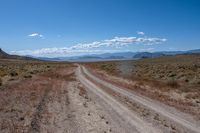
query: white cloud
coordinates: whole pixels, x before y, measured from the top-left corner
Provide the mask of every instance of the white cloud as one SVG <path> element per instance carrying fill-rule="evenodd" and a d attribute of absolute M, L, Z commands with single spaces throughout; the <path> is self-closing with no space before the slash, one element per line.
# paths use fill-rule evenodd
<path fill-rule="evenodd" d="M 67 48 L 42 48 L 44 49 L 30 50 L 13 51 L 10 52 L 10 54 L 25 55 L 30 55 L 38 57 L 42 56 L 43 57 L 54 57 L 71 56 L 78 56 L 88 54 L 92 54 L 109 53 L 119 52 L 122 50 L 114 50 L 106 49 L 102 50 L 98 49 L 77 49 L 75 50 Z"/>
<path fill-rule="evenodd" d="M 36 37 L 43 38 L 45 37 L 41 34 L 37 33 L 33 33 L 27 36 L 30 37 Z"/>
<path fill-rule="evenodd" d="M 100 41 L 96 41 L 91 43 L 82 43 L 75 45 L 70 48 L 75 49 L 90 48 L 94 48 L 105 47 L 121 47 L 126 45 L 137 44 L 151 45 L 155 44 L 159 44 L 164 42 L 168 40 L 164 38 L 152 38 L 146 37 L 142 38 L 132 37 L 115 37 L 112 39 Z"/>
<path fill-rule="evenodd" d="M 145 35 L 145 33 L 140 31 L 138 31 L 137 34 L 140 35 Z"/>
<path fill-rule="evenodd" d="M 56 48 L 45 48 L 34 50 L 28 50 L 16 51 L 12 51 L 13 54 L 26 55 L 42 56 L 51 55 L 63 55 L 67 56 L 79 54 L 90 53 L 101 53 L 106 52 L 106 50 L 110 51 L 114 51 L 115 49 L 113 48 L 117 48 L 119 49 L 124 47 L 125 46 L 140 44 L 143 45 L 149 45 L 160 44 L 168 40 L 164 38 L 150 37 L 138 37 L 140 38 L 134 37 L 113 37 L 115 38 L 105 40 L 90 42 L 92 43 L 81 43 L 74 45 L 70 47 Z M 40 34 L 36 33 L 34 33 L 28 36 L 34 37 L 37 36 L 41 37 Z"/>
<path fill-rule="evenodd" d="M 145 45 L 150 45 L 159 44 L 167 41 L 167 39 L 163 38 L 151 38 L 145 37 L 143 38 L 137 38 L 137 43 L 141 43 Z"/>

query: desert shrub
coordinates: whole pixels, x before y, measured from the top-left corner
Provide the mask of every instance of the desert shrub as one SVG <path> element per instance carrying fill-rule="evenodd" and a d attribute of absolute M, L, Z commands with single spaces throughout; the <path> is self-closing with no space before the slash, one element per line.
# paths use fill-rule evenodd
<path fill-rule="evenodd" d="M 167 86 L 174 88 L 178 88 L 179 86 L 178 82 L 174 80 L 170 80 L 167 82 Z"/>
<path fill-rule="evenodd" d="M 34 74 L 34 72 L 32 71 L 28 72 L 31 74 Z"/>
<path fill-rule="evenodd" d="M 2 86 L 2 79 L 0 77 L 0 86 Z"/>
<path fill-rule="evenodd" d="M 198 94 L 192 93 L 190 93 L 186 95 L 185 98 L 190 99 L 197 99 L 198 98 Z"/>
<path fill-rule="evenodd" d="M 169 73 L 169 77 L 175 77 L 177 75 L 175 73 L 171 73 L 170 75 Z"/>
<path fill-rule="evenodd" d="M 11 73 L 10 71 L 10 76 L 13 76 L 11 77 L 16 76 L 19 74 L 17 72 L 13 71 Z"/>
<path fill-rule="evenodd" d="M 187 79 L 185 79 L 185 82 L 189 82 L 189 80 Z"/>
<path fill-rule="evenodd" d="M 24 78 L 32 78 L 32 75 L 24 75 Z"/>
<path fill-rule="evenodd" d="M 7 81 L 12 81 L 16 79 L 13 78 L 11 78 Z"/>

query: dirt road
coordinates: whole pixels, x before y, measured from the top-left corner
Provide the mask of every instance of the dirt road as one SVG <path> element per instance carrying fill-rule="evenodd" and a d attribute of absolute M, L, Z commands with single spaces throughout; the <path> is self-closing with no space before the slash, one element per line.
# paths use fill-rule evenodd
<path fill-rule="evenodd" d="M 77 65 L 79 67 L 73 66 L 61 68 L 38 75 L 36 75 L 32 78 L 23 80 L 9 84 L 2 89 L 0 89 L 0 132 L 3 133 L 66 133 L 140 133 L 177 133 L 181 132 L 186 133 L 196 133 L 200 132 L 199 123 L 198 123 L 188 116 L 176 110 L 158 102 L 136 94 L 118 86 L 116 86 L 103 80 L 98 78 L 92 74 L 85 68 Z"/>
<path fill-rule="evenodd" d="M 77 80 L 75 74 L 76 67 L 68 67 L 66 68 L 56 69 L 56 70 L 47 72 L 41 75 L 37 75 L 32 78 L 20 81 L 16 83 L 6 86 L 5 89 L 0 89 L 0 132 L 3 133 L 71 133 L 108 133 L 112 132 L 115 133 L 119 133 L 138 132 L 137 128 L 142 126 L 134 126 L 127 124 L 128 116 L 127 114 L 125 120 L 124 117 L 119 117 L 118 113 L 112 113 L 116 111 L 111 108 L 107 102 L 101 102 L 101 97 L 95 94 L 91 91 L 86 90 L 84 86 Z M 144 125 L 139 119 L 135 124 L 138 125 L 139 124 Z M 127 113 L 127 111 L 123 111 L 125 112 L 120 113 Z M 129 115 L 136 118 L 134 115 Z"/>
<path fill-rule="evenodd" d="M 123 129 L 127 131 L 125 132 L 130 132 L 130 133 L 134 131 L 135 132 L 141 132 L 146 133 L 144 132 L 150 133 L 154 133 L 159 132 L 159 131 L 155 129 L 150 125 L 141 120 L 138 116 L 133 113 L 127 108 L 122 104 L 116 100 L 111 96 L 105 92 L 103 91 L 97 86 L 87 79 L 85 77 L 81 72 L 81 70 L 79 66 L 77 74 L 79 79 L 82 84 L 96 95 L 100 97 L 101 101 L 102 101 L 108 104 L 108 108 L 109 107 L 113 110 L 112 114 L 113 112 L 116 116 L 116 117 L 120 119 L 118 122 L 118 124 L 125 128 Z M 105 109 L 107 109 L 106 107 Z"/>
<path fill-rule="evenodd" d="M 124 123 L 122 126 L 126 127 L 126 129 L 130 129 L 127 132 L 135 131 L 140 132 L 192 132 L 196 133 L 200 132 L 200 127 L 199 123 L 192 119 L 191 117 L 176 110 L 160 103 L 156 101 L 154 101 L 145 97 L 137 95 L 132 92 L 130 92 L 124 88 L 121 88 L 100 79 L 96 77 L 86 70 L 88 69 L 82 66 L 78 68 L 78 70 L 77 74 L 80 81 L 88 90 L 93 92 L 93 93 L 101 98 L 101 100 L 108 104 L 113 111 L 118 117 L 122 119 Z M 138 109 L 136 112 L 126 105 L 126 103 L 122 103 L 124 97 L 127 101 L 135 104 L 140 108 L 139 111 L 144 110 L 149 113 L 147 114 L 149 115 L 143 115 L 143 118 L 139 117 L 137 114 Z M 117 93 L 115 95 L 111 96 L 113 93 Z"/>

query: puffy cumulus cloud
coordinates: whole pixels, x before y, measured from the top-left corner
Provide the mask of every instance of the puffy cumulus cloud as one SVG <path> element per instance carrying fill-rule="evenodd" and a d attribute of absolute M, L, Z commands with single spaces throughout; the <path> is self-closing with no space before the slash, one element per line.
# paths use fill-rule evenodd
<path fill-rule="evenodd" d="M 28 37 L 36 37 L 43 38 L 45 37 L 41 34 L 37 33 L 31 33 L 33 34 L 29 34 Z"/>
<path fill-rule="evenodd" d="M 140 31 L 138 31 L 137 34 L 140 35 L 145 35 L 145 33 Z"/>
<path fill-rule="evenodd" d="M 102 53 L 106 52 L 107 49 L 109 52 L 115 49 L 112 48 L 117 48 L 119 49 L 124 47 L 125 46 L 137 44 L 148 45 L 160 44 L 168 40 L 164 38 L 141 37 L 137 38 L 138 37 L 113 37 L 115 38 L 100 41 L 96 41 L 89 43 L 81 43 L 74 45 L 70 47 L 56 48 L 45 48 L 34 50 L 28 50 L 16 51 L 12 51 L 13 54 L 26 55 L 42 56 L 43 55 L 62 55 L 69 56 L 78 53 L 76 54 L 85 53 Z M 31 36 L 37 36 L 40 34 L 33 33 L 35 34 L 31 34 Z M 113 52 L 115 52 L 114 50 Z"/>

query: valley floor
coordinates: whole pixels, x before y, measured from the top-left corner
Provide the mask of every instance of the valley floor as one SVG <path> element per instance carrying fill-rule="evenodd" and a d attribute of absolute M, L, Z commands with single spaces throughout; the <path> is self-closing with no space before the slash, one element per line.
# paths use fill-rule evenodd
<path fill-rule="evenodd" d="M 88 69 L 83 66 L 76 64 L 76 66 L 71 66 L 64 68 L 60 68 L 53 71 L 49 71 L 42 74 L 36 75 L 29 79 L 25 79 L 8 85 L 4 88 L 0 90 L 0 133 L 20 132 L 29 133 L 33 132 L 52 133 L 107 133 L 111 132 L 116 133 L 131 133 L 135 132 L 146 133 L 153 133 L 162 132 L 166 133 L 175 132 L 192 132 L 196 133 L 200 132 L 200 122 L 196 120 L 189 114 L 178 111 L 178 110 L 167 105 L 143 96 L 135 93 L 127 89 L 113 84 L 100 78 L 88 71 Z"/>

